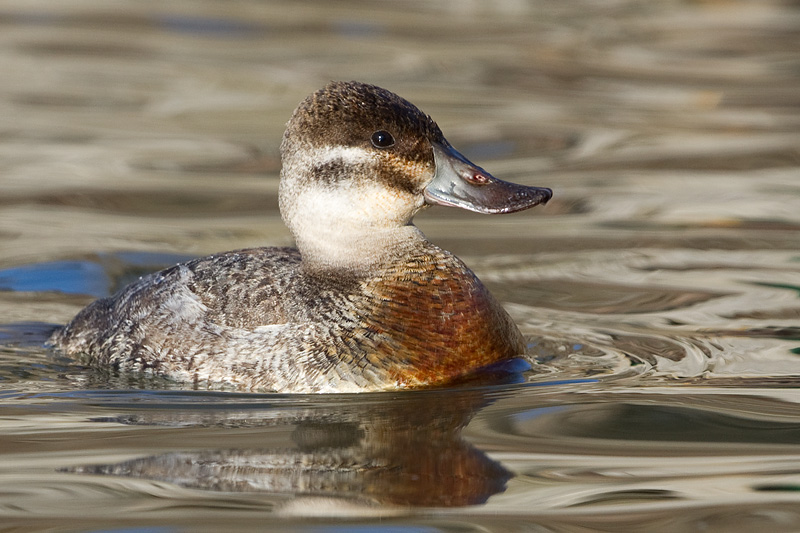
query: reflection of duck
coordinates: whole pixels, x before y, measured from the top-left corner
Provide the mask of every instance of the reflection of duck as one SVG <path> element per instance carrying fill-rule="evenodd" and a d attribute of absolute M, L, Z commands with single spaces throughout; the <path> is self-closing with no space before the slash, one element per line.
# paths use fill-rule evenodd
<path fill-rule="evenodd" d="M 276 443 L 270 448 L 182 451 L 139 458 L 115 464 L 83 466 L 69 471 L 165 481 L 192 488 L 233 492 L 261 492 L 308 497 L 332 497 L 362 504 L 453 507 L 483 503 L 492 495 L 502 491 L 512 474 L 461 438 L 461 431 L 473 414 L 488 401 L 479 390 L 462 389 L 378 398 L 368 402 L 345 399 L 333 405 L 301 406 L 259 411 L 239 411 L 203 409 L 192 412 L 172 408 L 164 411 L 148 410 L 133 418 L 103 420 L 136 425 L 146 424 L 175 425 L 204 443 L 219 427 L 249 429 L 248 434 L 258 427 L 270 427 L 264 436 Z M 286 434 L 276 428 L 294 427 L 290 442 L 275 438 Z M 185 448 L 183 437 L 179 446 Z"/>
<path fill-rule="evenodd" d="M 449 145 L 435 122 L 411 104 L 386 90 L 365 84 L 334 82 L 307 98 L 293 114 L 282 142 L 281 214 L 296 239 L 299 250 L 263 248 L 223 253 L 187 262 L 142 278 L 112 297 L 94 302 L 52 337 L 52 343 L 69 354 L 85 354 L 94 365 L 153 371 L 200 385 L 221 384 L 245 390 L 265 389 L 289 392 L 338 392 L 380 390 L 442 384 L 479 368 L 521 354 L 523 339 L 510 318 L 476 277 L 458 258 L 428 242 L 410 220 L 428 204 L 455 206 L 484 213 L 507 213 L 548 201 L 551 190 L 505 183 L 474 165 Z"/>

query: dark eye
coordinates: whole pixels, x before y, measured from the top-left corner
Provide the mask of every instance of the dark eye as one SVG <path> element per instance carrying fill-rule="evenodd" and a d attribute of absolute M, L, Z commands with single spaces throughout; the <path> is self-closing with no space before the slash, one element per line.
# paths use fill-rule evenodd
<path fill-rule="evenodd" d="M 381 148 L 386 148 L 390 147 L 394 145 L 395 141 L 392 135 L 388 132 L 383 130 L 379 130 L 372 134 L 371 139 L 372 144 L 376 147 Z"/>

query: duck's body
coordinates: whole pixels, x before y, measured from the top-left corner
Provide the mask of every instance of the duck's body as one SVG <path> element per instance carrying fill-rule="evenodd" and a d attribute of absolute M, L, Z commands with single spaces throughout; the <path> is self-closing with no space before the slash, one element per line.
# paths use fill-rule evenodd
<path fill-rule="evenodd" d="M 348 392 L 381 390 L 442 384 L 477 369 L 522 354 L 523 338 L 511 319 L 472 272 L 456 257 L 430 243 L 409 221 L 427 203 L 455 205 L 486 212 L 507 212 L 549 200 L 550 191 L 502 183 L 467 161 L 448 145 L 435 123 L 404 100 L 382 89 L 358 83 L 333 83 L 303 102 L 290 121 L 282 148 L 281 211 L 300 248 L 259 248 L 225 253 L 194 260 L 145 277 L 115 295 L 91 304 L 52 337 L 52 344 L 70 354 L 83 354 L 93 365 L 152 371 L 202 386 L 232 386 L 241 390 L 270 390 L 286 392 Z"/>
<path fill-rule="evenodd" d="M 516 327 L 474 274 L 459 259 L 421 239 L 405 253 L 368 273 L 348 275 L 323 275 L 305 272 L 297 249 L 262 248 L 230 252 L 188 262 L 143 278 L 111 298 L 98 301 L 78 315 L 63 331 L 61 345 L 67 352 L 94 354 L 92 363 L 129 370 L 150 370 L 202 386 L 219 383 L 245 390 L 273 390 L 299 392 L 355 392 L 445 383 L 473 369 L 521 354 L 524 345 Z"/>

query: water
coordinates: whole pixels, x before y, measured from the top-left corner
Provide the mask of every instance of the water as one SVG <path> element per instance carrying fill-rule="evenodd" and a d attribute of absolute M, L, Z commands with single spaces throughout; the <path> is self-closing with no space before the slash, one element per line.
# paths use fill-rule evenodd
<path fill-rule="evenodd" d="M 800 12 L 792 2 L 393 2 L 86 2 L 0 2 L 0 310 L 0 515 L 4 529 L 18 531 L 565 531 L 796 531 L 800 526 L 800 29 Z M 463 257 L 506 305 L 529 340 L 530 369 L 505 382 L 487 380 L 442 390 L 324 397 L 191 391 L 164 380 L 91 371 L 41 348 L 43 339 L 87 303 L 150 271 L 189 257 L 247 246 L 292 244 L 277 211 L 278 147 L 285 122 L 298 101 L 330 79 L 357 79 L 388 87 L 432 114 L 455 147 L 500 178 L 554 188 L 556 198 L 544 208 L 505 217 L 486 217 L 448 209 L 428 210 L 416 220 L 431 240 Z"/>

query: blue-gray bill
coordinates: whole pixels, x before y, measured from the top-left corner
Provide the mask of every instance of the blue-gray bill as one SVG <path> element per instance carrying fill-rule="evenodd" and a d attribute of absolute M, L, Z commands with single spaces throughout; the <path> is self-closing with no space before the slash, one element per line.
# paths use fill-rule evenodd
<path fill-rule="evenodd" d="M 458 207 L 485 214 L 499 214 L 520 211 L 549 201 L 552 196 L 552 190 L 548 188 L 526 186 L 507 182 L 497 179 L 480 167 L 474 164 L 448 144 L 433 143 L 433 147 L 436 170 L 434 178 L 426 187 L 424 192 L 425 200 L 429 204 Z"/>

